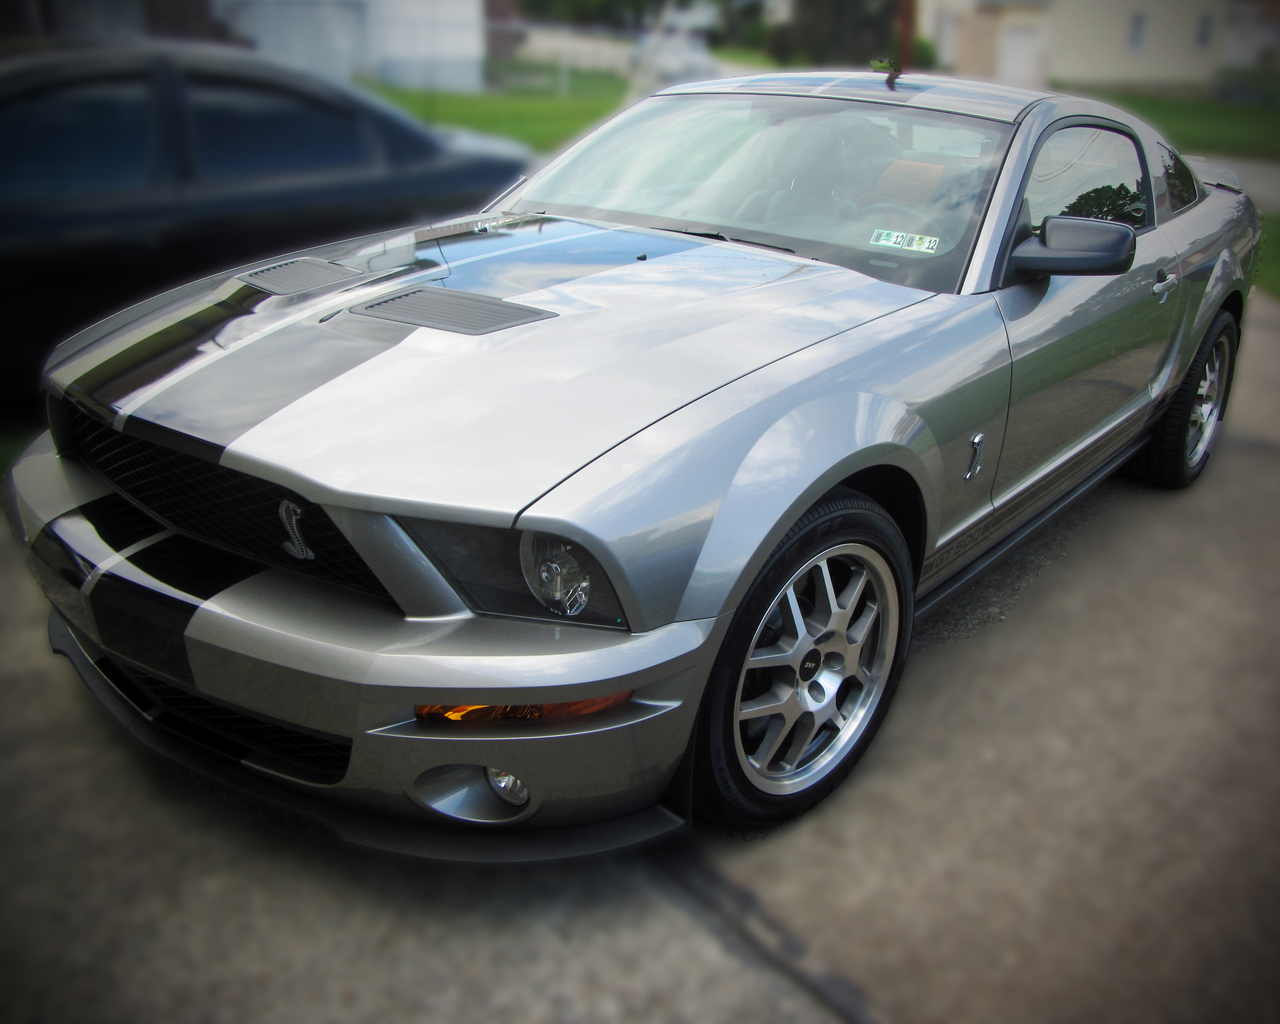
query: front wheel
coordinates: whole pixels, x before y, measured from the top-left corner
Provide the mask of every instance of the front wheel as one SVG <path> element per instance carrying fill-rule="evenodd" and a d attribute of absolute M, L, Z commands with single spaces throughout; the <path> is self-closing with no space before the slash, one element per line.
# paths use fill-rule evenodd
<path fill-rule="evenodd" d="M 758 826 L 788 820 L 808 810 L 834 789 L 866 750 L 885 715 L 906 656 L 913 610 L 910 554 L 897 526 L 880 505 L 855 492 L 838 487 L 810 510 L 786 535 L 750 588 L 731 625 L 710 678 L 700 715 L 695 790 L 700 815 L 734 826 Z"/>

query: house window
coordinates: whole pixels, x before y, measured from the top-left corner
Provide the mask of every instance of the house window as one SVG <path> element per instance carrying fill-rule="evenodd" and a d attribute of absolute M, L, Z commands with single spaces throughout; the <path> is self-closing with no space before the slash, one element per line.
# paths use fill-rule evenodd
<path fill-rule="evenodd" d="M 1128 46 L 1131 51 L 1139 51 L 1145 43 L 1146 16 L 1143 12 L 1131 14 L 1129 26 L 1128 41 Z"/>
<path fill-rule="evenodd" d="M 1202 14 L 1197 21 L 1195 37 L 1195 42 L 1197 47 L 1202 49 L 1208 47 L 1210 43 L 1212 35 L 1212 16 L 1209 14 Z"/>

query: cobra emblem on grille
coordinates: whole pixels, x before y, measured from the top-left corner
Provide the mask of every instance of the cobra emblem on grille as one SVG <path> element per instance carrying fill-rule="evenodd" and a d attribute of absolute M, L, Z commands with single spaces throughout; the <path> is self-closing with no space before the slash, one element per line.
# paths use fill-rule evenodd
<path fill-rule="evenodd" d="M 301 560 L 315 559 L 314 553 L 307 545 L 301 529 L 299 521 L 303 514 L 303 510 L 294 503 L 286 499 L 281 501 L 278 510 L 280 519 L 291 539 L 282 544 L 283 549 L 294 558 Z"/>

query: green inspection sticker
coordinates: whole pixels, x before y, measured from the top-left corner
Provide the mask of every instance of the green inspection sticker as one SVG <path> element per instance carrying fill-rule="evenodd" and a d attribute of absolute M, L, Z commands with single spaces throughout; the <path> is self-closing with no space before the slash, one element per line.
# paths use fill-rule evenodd
<path fill-rule="evenodd" d="M 940 238 L 881 229 L 874 231 L 870 241 L 872 245 L 902 249 L 929 254 L 936 253 Z"/>

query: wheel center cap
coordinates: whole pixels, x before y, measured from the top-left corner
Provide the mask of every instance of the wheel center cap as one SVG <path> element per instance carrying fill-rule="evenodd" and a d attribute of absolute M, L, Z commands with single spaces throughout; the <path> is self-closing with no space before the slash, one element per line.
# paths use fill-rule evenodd
<path fill-rule="evenodd" d="M 812 650 L 806 654 L 800 665 L 799 674 L 801 681 L 807 682 L 813 678 L 817 673 L 822 663 L 822 655 L 816 650 Z"/>

